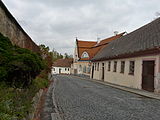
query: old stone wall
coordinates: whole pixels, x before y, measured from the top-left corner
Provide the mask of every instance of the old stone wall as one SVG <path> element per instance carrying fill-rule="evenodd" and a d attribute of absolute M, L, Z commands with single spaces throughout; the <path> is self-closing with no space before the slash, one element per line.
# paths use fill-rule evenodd
<path fill-rule="evenodd" d="M 29 49 L 35 52 L 39 52 L 40 50 L 39 48 L 32 40 L 22 28 L 11 14 L 2 2 L 1 0 L 0 1 L 0 33 L 1 33 L 5 36 L 9 38 L 11 40 L 12 44 L 14 44 L 20 47 Z"/>

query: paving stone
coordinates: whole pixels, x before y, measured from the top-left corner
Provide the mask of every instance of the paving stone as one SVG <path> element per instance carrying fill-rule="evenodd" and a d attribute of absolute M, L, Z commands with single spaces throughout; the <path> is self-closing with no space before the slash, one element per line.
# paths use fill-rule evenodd
<path fill-rule="evenodd" d="M 159 120 L 160 118 L 160 101 L 158 100 L 153 99 L 144 97 L 131 93 L 104 85 L 97 83 L 89 81 L 81 80 L 81 79 L 70 76 L 62 75 L 58 75 L 60 76 L 56 76 L 57 81 L 56 82 L 56 87 L 54 92 L 55 96 L 55 99 L 59 109 L 60 113 L 60 114 L 64 120 Z"/>

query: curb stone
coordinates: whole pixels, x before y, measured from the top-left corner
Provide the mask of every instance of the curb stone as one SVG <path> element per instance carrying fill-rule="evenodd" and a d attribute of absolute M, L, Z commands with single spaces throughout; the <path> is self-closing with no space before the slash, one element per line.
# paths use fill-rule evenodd
<path fill-rule="evenodd" d="M 57 104 L 56 104 L 54 91 L 56 86 L 56 82 L 57 80 L 58 79 L 54 78 L 53 88 L 52 97 L 53 104 L 55 107 L 55 113 L 51 113 L 52 120 L 62 120 L 61 116 L 60 118 L 60 113 L 59 113 Z"/>
<path fill-rule="evenodd" d="M 117 85 L 110 83 L 100 81 L 93 79 L 84 78 L 77 76 L 75 76 L 71 75 L 74 77 L 80 78 L 80 79 L 94 82 L 109 86 L 114 88 L 118 89 L 132 93 L 142 96 L 149 98 L 154 99 L 160 100 L 160 94 L 157 94 L 150 92 L 142 90 L 131 88 L 118 85 Z"/>

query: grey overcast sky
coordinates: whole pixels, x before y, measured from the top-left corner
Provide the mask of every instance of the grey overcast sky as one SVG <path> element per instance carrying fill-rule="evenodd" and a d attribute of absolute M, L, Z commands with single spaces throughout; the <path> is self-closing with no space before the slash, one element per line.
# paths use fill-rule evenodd
<path fill-rule="evenodd" d="M 44 44 L 50 47 L 50 49 L 56 48 L 55 49 L 63 54 L 66 52 L 72 54 L 74 49 L 75 41 L 75 37 L 84 40 L 96 40 L 97 36 L 102 39 L 112 36 L 114 31 L 118 31 L 120 32 L 127 31 L 128 33 L 152 21 L 155 17 L 155 12 L 160 12 L 160 0 L 2 0 L 5 4 L 9 10 L 19 23 L 33 40 L 38 44 Z"/>

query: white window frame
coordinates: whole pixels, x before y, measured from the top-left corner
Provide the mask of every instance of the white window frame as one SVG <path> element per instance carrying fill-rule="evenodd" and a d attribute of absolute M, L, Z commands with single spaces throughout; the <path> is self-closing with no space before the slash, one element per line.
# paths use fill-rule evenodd
<path fill-rule="evenodd" d="M 85 51 L 84 51 L 81 56 L 81 58 L 89 58 L 89 54 Z"/>

